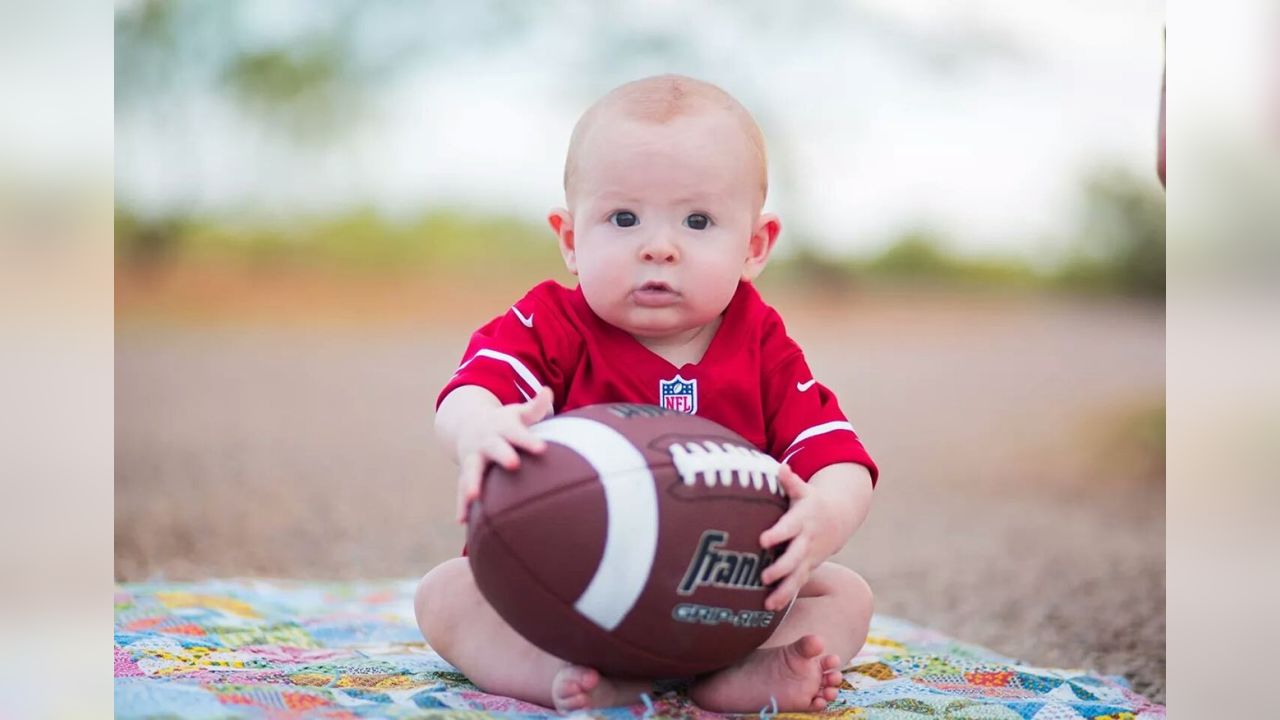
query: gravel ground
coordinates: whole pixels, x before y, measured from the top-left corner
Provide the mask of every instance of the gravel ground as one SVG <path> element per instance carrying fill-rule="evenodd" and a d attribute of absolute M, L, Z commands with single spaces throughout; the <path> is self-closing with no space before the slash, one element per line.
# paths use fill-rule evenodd
<path fill-rule="evenodd" d="M 1160 308 L 1124 302 L 880 296 L 847 303 L 775 300 L 821 381 L 833 388 L 884 472 L 869 520 L 837 558 L 863 573 L 877 593 L 877 611 L 907 618 L 1037 665 L 1087 668 L 1128 677 L 1138 691 L 1163 702 L 1165 611 L 1163 445 L 1143 443 L 1138 417 L 1163 403 L 1164 318 Z M 503 309 L 501 300 L 451 312 L 448 321 L 371 329 L 190 327 L 122 324 L 117 341 L 116 577 L 122 581 L 239 576 L 338 578 L 418 575 L 459 551 L 463 531 L 452 522 L 453 469 L 431 440 L 431 410 L 436 392 L 456 364 L 470 326 Z"/>

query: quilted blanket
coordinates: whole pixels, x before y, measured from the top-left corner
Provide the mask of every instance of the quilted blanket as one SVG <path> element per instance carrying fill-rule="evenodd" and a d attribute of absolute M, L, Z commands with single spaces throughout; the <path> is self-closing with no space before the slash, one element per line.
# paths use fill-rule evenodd
<path fill-rule="evenodd" d="M 533 718 L 555 714 L 546 708 L 481 692 L 423 642 L 412 616 L 413 581 L 330 584 L 254 581 L 211 581 L 192 584 L 130 584 L 117 587 L 115 598 L 115 706 L 117 718 L 467 718 Z M 824 715 L 887 720 L 920 720 L 927 718 L 1037 720 L 1147 720 L 1165 717 L 1165 709 L 1132 692 L 1121 678 L 1100 676 L 1081 671 L 1032 667 L 897 619 L 877 615 L 865 648 L 846 666 L 840 695 Z M 698 709 L 682 693 L 672 692 L 633 706 L 576 714 L 606 719 L 671 717 L 699 720 L 720 717 Z"/>

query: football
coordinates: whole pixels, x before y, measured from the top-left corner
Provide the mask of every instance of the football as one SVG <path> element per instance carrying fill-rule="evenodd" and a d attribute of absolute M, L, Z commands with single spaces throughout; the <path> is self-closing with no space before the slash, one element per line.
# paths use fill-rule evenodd
<path fill-rule="evenodd" d="M 521 454 L 521 466 L 512 473 L 495 464 L 486 474 L 479 499 L 471 506 L 467 534 L 471 569 L 481 593 L 518 633 L 551 654 L 616 677 L 664 678 L 690 676 L 728 666 L 751 652 L 770 636 L 787 611 L 768 612 L 763 605 L 770 589 L 761 583 L 760 574 L 784 548 L 761 549 L 758 537 L 781 517 L 789 505 L 778 480 L 778 463 L 737 434 L 708 419 L 646 405 L 605 403 L 570 411 L 531 426 L 548 444 L 542 455 Z"/>

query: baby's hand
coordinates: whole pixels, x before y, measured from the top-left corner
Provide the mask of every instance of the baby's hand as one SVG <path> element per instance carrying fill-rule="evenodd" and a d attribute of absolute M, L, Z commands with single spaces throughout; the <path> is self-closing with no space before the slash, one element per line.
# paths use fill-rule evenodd
<path fill-rule="evenodd" d="M 457 453 L 460 463 L 457 517 L 459 524 L 467 521 L 471 502 L 479 497 L 483 475 L 489 463 L 494 462 L 509 470 L 519 468 L 520 460 L 515 446 L 534 454 L 539 454 L 545 450 L 545 442 L 530 431 L 528 426 L 542 419 L 552 410 L 552 391 L 544 386 L 532 399 L 524 403 L 507 405 L 488 410 L 473 419 L 459 435 Z"/>
<path fill-rule="evenodd" d="M 760 543 L 766 549 L 790 540 L 786 551 L 761 573 L 761 580 L 766 586 L 783 579 L 766 599 L 765 608 L 772 611 L 781 610 L 797 594 L 807 581 L 812 571 L 829 557 L 839 547 L 833 547 L 833 539 L 839 534 L 834 522 L 819 500 L 810 496 L 814 490 L 786 465 L 781 465 L 779 479 L 790 500 L 790 508 L 775 524 L 760 536 Z"/>

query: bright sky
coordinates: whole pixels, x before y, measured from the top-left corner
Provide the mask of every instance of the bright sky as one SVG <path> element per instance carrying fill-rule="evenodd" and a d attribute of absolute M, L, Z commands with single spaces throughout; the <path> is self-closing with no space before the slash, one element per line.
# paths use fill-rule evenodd
<path fill-rule="evenodd" d="M 404 71 L 369 110 L 369 121 L 333 151 L 304 158 L 253 132 L 214 97 L 197 101 L 198 133 L 117 124 L 118 189 L 122 197 L 152 210 L 176 205 L 207 209 L 259 208 L 282 214 L 372 204 L 398 214 L 446 204 L 515 213 L 539 222 L 562 198 L 560 179 L 568 136 L 580 112 L 600 93 L 627 79 L 668 71 L 695 75 L 726 87 L 754 113 L 764 129 L 772 158 L 770 208 L 783 216 L 784 232 L 802 233 L 833 249 L 870 250 L 904 229 L 927 224 L 969 251 L 1011 249 L 1030 254 L 1057 247 L 1072 232 L 1082 180 L 1092 168 L 1118 164 L 1155 184 L 1154 163 L 1165 5 L 1157 0 L 975 0 L 967 2 L 868 0 L 858 3 L 823 3 L 823 22 L 805 22 L 796 5 L 749 4 L 623 3 L 605 36 L 578 3 L 545 3 L 533 32 L 516 44 L 495 43 Z M 599 44 L 614 42 L 611 35 L 674 27 L 694 50 L 681 57 L 641 52 L 599 68 Z M 288 27 L 290 15 L 261 19 Z"/>

